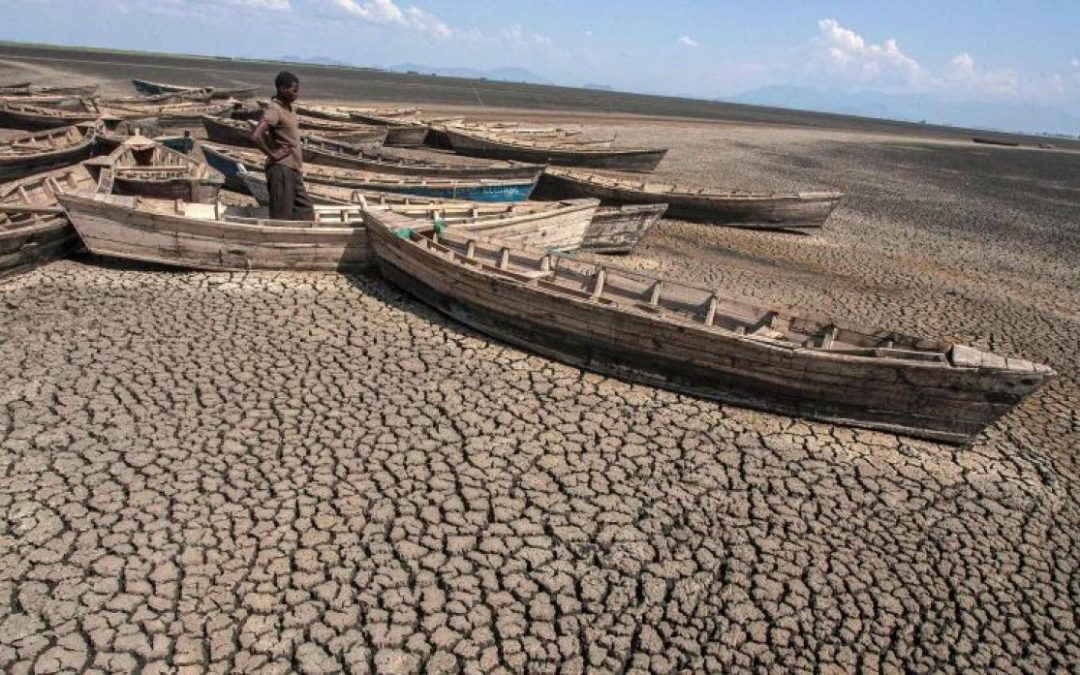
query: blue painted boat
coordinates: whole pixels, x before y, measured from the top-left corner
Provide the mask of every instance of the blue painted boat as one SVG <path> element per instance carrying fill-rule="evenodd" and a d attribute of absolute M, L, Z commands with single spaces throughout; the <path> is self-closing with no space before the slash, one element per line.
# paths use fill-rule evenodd
<path fill-rule="evenodd" d="M 306 182 L 337 186 L 359 190 L 412 195 L 434 198 L 489 202 L 522 201 L 528 199 L 536 185 L 536 178 L 503 179 L 452 179 L 432 177 L 392 175 L 314 164 L 305 164 L 303 173 Z M 226 176 L 226 185 L 232 189 L 247 192 L 247 187 L 239 176 L 239 165 L 249 172 L 265 172 L 265 163 L 261 153 L 242 148 L 203 143 L 202 147 L 207 163 Z"/>

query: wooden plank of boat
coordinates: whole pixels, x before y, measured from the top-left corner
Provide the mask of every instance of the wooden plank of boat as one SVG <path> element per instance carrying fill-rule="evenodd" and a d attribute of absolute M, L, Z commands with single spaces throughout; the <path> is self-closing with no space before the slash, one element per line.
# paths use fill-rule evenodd
<path fill-rule="evenodd" d="M 250 139 L 254 128 L 252 124 L 244 120 L 236 120 L 204 115 L 201 120 L 209 140 L 214 143 L 249 148 L 256 148 L 255 143 Z"/>
<path fill-rule="evenodd" d="M 95 140 L 95 130 L 89 126 L 70 126 L 22 134 L 0 142 L 0 181 L 6 181 L 82 161 L 90 156 Z"/>
<path fill-rule="evenodd" d="M 598 208 L 584 237 L 581 249 L 597 253 L 612 254 L 624 254 L 630 252 L 664 214 L 667 208 L 667 204 L 648 204 Z"/>
<path fill-rule="evenodd" d="M 223 88 L 211 87 L 213 100 L 223 100 L 227 99 L 246 100 L 253 99 L 257 95 L 258 87 L 252 86 L 237 87 Z"/>
<path fill-rule="evenodd" d="M 777 309 L 760 307 L 717 293 L 630 271 L 536 251 L 469 242 L 468 235 L 448 231 L 436 236 L 415 230 L 410 219 L 387 211 L 371 211 L 367 220 L 369 237 L 381 271 L 388 279 L 439 310 L 488 335 L 568 363 L 624 379 L 778 413 L 956 443 L 970 443 L 980 432 L 1055 375 L 1050 368 L 1021 359 L 1005 358 L 959 345 L 859 327 Z"/>
<path fill-rule="evenodd" d="M 115 194 L 144 196 L 165 199 L 178 199 L 190 202 L 210 203 L 217 200 L 218 193 L 224 182 L 224 176 L 200 160 L 141 136 L 132 136 L 125 140 L 111 154 L 84 163 L 92 171 L 108 172 L 112 190 Z"/>
<path fill-rule="evenodd" d="M 667 149 L 633 148 L 611 148 L 574 147 L 525 141 L 447 127 L 446 134 L 455 151 L 461 154 L 498 159 L 509 159 L 529 162 L 617 169 L 635 171 L 653 171 L 666 154 Z"/>
<path fill-rule="evenodd" d="M 837 191 L 800 192 L 761 192 L 723 191 L 710 188 L 639 181 L 549 166 L 540 180 L 536 194 L 538 198 L 594 197 L 606 204 L 668 203 L 667 217 L 747 227 L 782 228 L 821 228 L 844 194 Z"/>
<path fill-rule="evenodd" d="M 48 108 L 23 105 L 15 103 L 0 104 L 0 127 L 13 129 L 34 130 L 53 129 L 92 121 L 99 116 L 96 112 L 62 110 L 57 108 Z"/>
<path fill-rule="evenodd" d="M 59 192 L 65 189 L 93 189 L 94 181 L 89 172 L 79 164 L 27 177 L 20 180 L 0 185 L 0 277 L 8 276 L 36 265 L 64 257 L 79 247 L 79 239 L 57 199 Z"/>
<path fill-rule="evenodd" d="M 359 209 L 354 207 L 316 207 L 316 221 L 277 221 L 267 219 L 265 209 L 192 203 L 99 193 L 95 191 L 78 190 L 63 193 L 60 198 L 66 212 L 90 251 L 97 255 L 207 270 L 327 270 L 348 271 L 369 266 L 372 260 Z"/>
<path fill-rule="evenodd" d="M 418 204 L 447 206 L 452 205 L 473 205 L 477 203 L 461 200 L 443 199 L 406 194 L 347 188 L 324 184 L 307 182 L 306 189 L 314 204 L 339 205 L 355 204 L 362 206 L 386 204 L 403 205 Z M 219 161 L 233 163 L 232 169 L 236 171 L 236 181 L 242 182 L 243 188 L 237 191 L 245 192 L 255 198 L 261 206 L 269 206 L 269 193 L 263 169 L 253 167 L 249 169 L 247 165 L 222 156 Z M 209 156 L 217 153 L 214 149 L 207 148 L 204 144 L 204 153 Z M 509 202 L 516 205 L 521 202 Z"/>
<path fill-rule="evenodd" d="M 423 145 L 431 127 L 421 120 L 414 118 L 409 114 L 389 115 L 381 114 L 377 111 L 363 110 L 353 110 L 348 113 L 353 121 L 382 126 L 388 129 L 385 145 L 393 147 L 414 147 Z"/>

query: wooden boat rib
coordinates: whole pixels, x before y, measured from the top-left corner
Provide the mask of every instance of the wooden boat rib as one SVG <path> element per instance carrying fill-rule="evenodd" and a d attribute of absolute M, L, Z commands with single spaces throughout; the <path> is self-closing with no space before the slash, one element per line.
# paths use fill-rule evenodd
<path fill-rule="evenodd" d="M 70 126 L 23 134 L 0 142 L 0 182 L 23 177 L 30 174 L 68 165 L 84 160 L 90 156 L 95 140 L 95 130 L 91 127 Z"/>
<path fill-rule="evenodd" d="M 382 273 L 395 284 L 448 315 L 488 335 L 565 362 L 616 377 L 773 412 L 963 444 L 1054 376 L 1049 367 L 953 344 L 853 326 L 742 302 L 711 291 L 572 258 L 475 242 L 451 230 L 437 236 L 415 230 L 410 219 L 390 212 L 370 211 L 367 230 Z"/>
<path fill-rule="evenodd" d="M 529 162 L 576 166 L 581 166 L 638 171 L 653 171 L 666 154 L 667 149 L 596 147 L 563 145 L 552 143 L 532 142 L 447 127 L 446 134 L 455 151 L 461 154 L 498 159 L 509 159 Z"/>
<path fill-rule="evenodd" d="M 668 203 L 667 217 L 749 227 L 784 228 L 818 228 L 824 224 L 843 196 L 842 192 L 830 191 L 778 193 L 772 192 L 723 191 L 710 188 L 673 185 L 647 181 L 637 181 L 549 166 L 540 180 L 536 195 L 540 198 L 590 197 L 599 199 L 605 204 Z"/>
<path fill-rule="evenodd" d="M 100 190 L 122 195 L 136 195 L 166 199 L 178 199 L 191 202 L 209 203 L 216 201 L 218 193 L 224 182 L 224 177 L 205 163 L 192 157 L 140 136 L 132 136 L 107 156 L 88 161 L 84 164 L 93 172 L 98 171 Z"/>
<path fill-rule="evenodd" d="M 79 164 L 35 175 L 0 186 L 0 277 L 7 276 L 40 264 L 64 257 L 79 247 L 79 238 L 58 201 L 58 195 L 62 190 L 93 189 L 94 181 L 89 172 Z"/>
<path fill-rule="evenodd" d="M 70 126 L 95 120 L 99 115 L 95 112 L 66 110 L 55 108 L 49 108 L 24 105 L 13 103 L 0 104 L 0 127 L 29 130 L 42 130 Z"/>

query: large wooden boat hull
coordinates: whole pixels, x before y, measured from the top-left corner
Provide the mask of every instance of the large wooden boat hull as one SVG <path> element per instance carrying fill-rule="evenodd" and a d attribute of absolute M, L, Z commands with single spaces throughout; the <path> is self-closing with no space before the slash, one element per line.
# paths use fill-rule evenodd
<path fill-rule="evenodd" d="M 554 169 L 541 176 L 536 193 L 536 198 L 596 198 L 606 205 L 635 204 L 668 204 L 666 216 L 670 218 L 754 228 L 785 229 L 821 228 L 838 204 L 843 194 L 835 191 L 791 193 L 773 193 L 686 191 L 651 191 L 644 187 L 634 186 L 629 180 L 595 176 L 591 181 L 588 175 L 566 170 Z"/>
<path fill-rule="evenodd" d="M 94 146 L 95 136 L 93 130 L 85 132 L 72 128 L 68 130 L 61 129 L 54 131 L 48 130 L 11 139 L 0 144 L 0 182 L 13 180 L 44 171 L 73 164 L 86 159 L 90 156 Z M 29 154 L 5 152 L 5 148 L 16 147 L 20 144 L 34 143 L 36 139 L 50 136 L 56 134 L 62 134 L 67 138 L 73 139 L 71 143 Z"/>
<path fill-rule="evenodd" d="M 63 189 L 92 188 L 93 180 L 88 171 L 80 165 L 76 165 L 31 176 L 0 186 L 0 278 L 66 256 L 80 247 L 80 239 L 57 201 L 57 196 Z"/>
<path fill-rule="evenodd" d="M 120 195 L 131 195 L 198 203 L 210 203 L 216 201 L 225 178 L 205 162 L 141 136 L 132 136 L 125 140 L 107 156 L 93 159 L 83 164 L 99 178 L 99 191 L 110 192 Z"/>
<path fill-rule="evenodd" d="M 460 154 L 494 159 L 513 160 L 542 164 L 615 169 L 629 171 L 653 171 L 666 154 L 667 149 L 621 149 L 615 148 L 593 149 L 576 149 L 538 143 L 529 145 L 505 142 L 495 138 L 466 133 L 452 128 L 446 128 L 445 132 L 454 151 Z"/>
<path fill-rule="evenodd" d="M 827 422 L 870 428 L 955 443 L 965 443 L 1054 375 L 1050 369 L 1023 361 L 992 366 L 975 350 L 949 352 L 952 363 L 861 357 L 785 344 L 683 320 L 666 319 L 663 309 L 648 311 L 632 301 L 615 301 L 588 291 L 555 293 L 552 283 L 466 262 L 462 253 L 448 255 L 433 244 L 421 245 L 419 235 L 404 235 L 410 221 L 388 212 L 372 212 L 368 220 L 370 240 L 381 271 L 389 280 L 444 313 L 485 334 L 567 363 L 624 379 L 753 408 Z"/>
<path fill-rule="evenodd" d="M 247 148 L 257 148 L 251 138 L 254 127 L 232 124 L 217 118 L 204 115 L 201 119 L 208 138 L 211 142 Z"/>
<path fill-rule="evenodd" d="M 590 252 L 609 254 L 623 254 L 631 252 L 633 249 L 664 214 L 667 205 L 633 205 L 598 209 L 584 236 L 581 248 Z"/>
<path fill-rule="evenodd" d="M 175 216 L 137 209 L 136 198 L 113 195 L 97 195 L 84 192 L 72 192 L 62 196 L 61 201 L 72 223 L 89 250 L 96 255 L 204 270 L 306 270 L 345 271 L 366 268 L 373 261 L 363 226 L 323 226 L 313 223 L 292 223 L 288 221 L 239 223 Z"/>

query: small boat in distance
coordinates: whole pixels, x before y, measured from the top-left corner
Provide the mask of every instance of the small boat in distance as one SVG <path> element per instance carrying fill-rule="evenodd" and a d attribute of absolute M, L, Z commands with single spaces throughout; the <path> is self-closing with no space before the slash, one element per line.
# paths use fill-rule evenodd
<path fill-rule="evenodd" d="M 410 294 L 478 331 L 536 353 L 614 377 L 782 414 L 956 443 L 966 443 L 1056 375 L 1049 367 L 944 341 L 931 340 L 758 305 L 718 292 L 550 252 L 477 241 L 465 233 L 417 228 L 413 220 L 392 212 L 371 210 L 367 218 L 369 238 L 382 275 Z"/>

